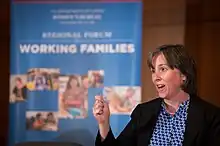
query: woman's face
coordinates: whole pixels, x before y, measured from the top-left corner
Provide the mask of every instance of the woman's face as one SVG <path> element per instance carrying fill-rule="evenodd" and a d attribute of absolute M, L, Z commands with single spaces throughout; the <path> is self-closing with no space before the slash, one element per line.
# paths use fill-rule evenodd
<path fill-rule="evenodd" d="M 19 87 L 22 85 L 22 82 L 18 80 L 16 80 L 16 86 Z"/>
<path fill-rule="evenodd" d="M 181 87 L 181 86 L 186 78 L 185 76 L 181 74 L 181 72 L 177 69 L 171 69 L 167 63 L 167 62 L 163 54 L 159 54 L 153 58 L 152 63 L 154 67 L 154 69 L 152 69 L 152 80 L 160 97 L 169 99 L 175 96 L 182 90 Z"/>
<path fill-rule="evenodd" d="M 98 73 L 94 75 L 94 79 L 96 83 L 99 83 L 101 80 L 101 75 L 99 75 Z"/>
<path fill-rule="evenodd" d="M 77 80 L 73 78 L 70 82 L 70 86 L 73 87 L 77 87 Z"/>

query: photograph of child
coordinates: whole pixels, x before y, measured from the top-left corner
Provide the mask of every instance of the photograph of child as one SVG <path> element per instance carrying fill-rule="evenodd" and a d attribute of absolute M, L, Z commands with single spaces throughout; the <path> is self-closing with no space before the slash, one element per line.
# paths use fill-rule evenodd
<path fill-rule="evenodd" d="M 30 111 L 26 112 L 26 127 L 28 130 L 32 130 L 49 131 L 57 131 L 58 129 L 58 119 L 57 112 L 41 112 L 33 111 Z"/>

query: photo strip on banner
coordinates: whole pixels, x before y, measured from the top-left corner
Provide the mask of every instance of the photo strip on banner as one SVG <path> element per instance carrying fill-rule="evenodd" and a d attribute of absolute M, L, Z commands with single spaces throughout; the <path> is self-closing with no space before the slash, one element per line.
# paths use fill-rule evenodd
<path fill-rule="evenodd" d="M 127 114 L 129 115 L 137 105 L 138 104 L 141 102 L 141 87 L 137 86 L 116 86 L 112 87 L 104 87 L 103 94 L 103 95 L 109 103 L 110 113 L 113 114 Z"/>
<path fill-rule="evenodd" d="M 58 116 L 57 112 L 45 111 L 27 111 L 26 114 L 26 129 L 29 130 L 46 131 L 57 131 L 58 129 Z"/>
<path fill-rule="evenodd" d="M 27 75 L 11 75 L 10 78 L 10 90 L 9 99 L 10 103 L 25 101 L 27 98 L 27 89 L 26 85 L 27 79 Z"/>
<path fill-rule="evenodd" d="M 59 76 L 60 72 L 59 69 L 47 68 L 31 68 L 33 69 L 29 69 L 27 75 L 27 88 L 32 91 L 52 90 L 58 90 L 59 86 Z"/>

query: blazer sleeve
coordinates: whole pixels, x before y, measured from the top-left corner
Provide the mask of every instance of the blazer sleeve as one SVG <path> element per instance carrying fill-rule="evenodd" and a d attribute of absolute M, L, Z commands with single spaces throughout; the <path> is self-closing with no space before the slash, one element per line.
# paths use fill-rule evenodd
<path fill-rule="evenodd" d="M 215 113 L 213 118 L 212 123 L 210 127 L 209 138 L 209 144 L 207 145 L 214 146 L 220 146 L 220 109 L 216 110 L 215 109 Z"/>
<path fill-rule="evenodd" d="M 119 135 L 117 138 L 115 138 L 112 132 L 111 127 L 108 133 L 106 138 L 102 141 L 101 142 L 101 137 L 99 132 L 98 132 L 95 143 L 95 146 L 135 146 L 136 144 L 136 139 L 137 133 L 136 135 L 138 120 L 140 116 L 140 110 L 141 112 L 140 105 L 137 105 L 135 109 L 133 111 L 131 115 L 131 119 L 128 124 L 127 124 L 123 130 Z"/>

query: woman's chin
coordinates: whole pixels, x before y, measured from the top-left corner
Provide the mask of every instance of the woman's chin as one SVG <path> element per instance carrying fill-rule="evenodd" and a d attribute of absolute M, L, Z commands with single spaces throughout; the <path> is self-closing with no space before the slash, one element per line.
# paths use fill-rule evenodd
<path fill-rule="evenodd" d="M 167 95 L 165 94 L 158 94 L 159 98 L 166 99 L 167 97 Z"/>

